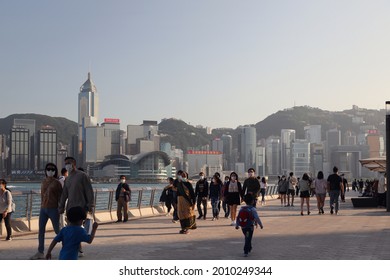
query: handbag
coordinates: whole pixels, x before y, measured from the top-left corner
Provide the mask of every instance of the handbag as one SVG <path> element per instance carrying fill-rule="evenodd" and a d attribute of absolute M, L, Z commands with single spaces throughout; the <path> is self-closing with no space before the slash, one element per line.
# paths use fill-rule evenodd
<path fill-rule="evenodd" d="M 130 194 L 127 192 L 125 192 L 124 198 L 125 202 L 129 202 L 130 200 Z"/>

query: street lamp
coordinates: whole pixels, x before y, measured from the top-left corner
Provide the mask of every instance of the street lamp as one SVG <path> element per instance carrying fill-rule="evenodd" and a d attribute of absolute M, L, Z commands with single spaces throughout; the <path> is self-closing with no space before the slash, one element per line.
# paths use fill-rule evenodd
<path fill-rule="evenodd" d="M 387 212 L 390 212 L 390 186 L 389 188 L 390 182 L 390 101 L 386 101 L 385 105 L 386 107 L 386 182 L 387 186 L 386 203 Z"/>

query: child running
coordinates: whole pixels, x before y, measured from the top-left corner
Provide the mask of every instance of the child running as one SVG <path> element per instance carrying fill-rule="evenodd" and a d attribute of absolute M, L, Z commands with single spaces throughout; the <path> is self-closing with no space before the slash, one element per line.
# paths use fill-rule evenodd
<path fill-rule="evenodd" d="M 254 228 L 260 225 L 260 228 L 263 229 L 263 225 L 258 215 L 255 207 L 253 206 L 254 200 L 253 196 L 250 194 L 245 194 L 244 199 L 246 206 L 241 207 L 236 220 L 236 229 L 239 229 L 240 226 L 245 237 L 244 253 L 244 257 L 248 257 L 248 255 L 252 249 L 252 240 Z"/>
<path fill-rule="evenodd" d="M 78 258 L 79 247 L 81 242 L 86 242 L 91 244 L 95 236 L 98 225 L 96 222 L 93 223 L 91 235 L 87 234 L 86 230 L 82 226 L 83 222 L 86 218 L 86 214 L 85 210 L 81 207 L 71 207 L 67 212 L 67 219 L 70 224 L 62 229 L 52 242 L 49 247 L 46 255 L 46 259 L 51 259 L 52 257 L 51 252 L 58 242 L 62 242 L 62 248 L 59 255 L 59 260 L 77 260 Z"/>

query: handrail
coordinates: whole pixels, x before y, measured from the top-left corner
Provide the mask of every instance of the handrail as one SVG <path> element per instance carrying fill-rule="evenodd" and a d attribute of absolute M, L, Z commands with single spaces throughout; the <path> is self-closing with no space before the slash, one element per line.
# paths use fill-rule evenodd
<path fill-rule="evenodd" d="M 29 228 L 31 228 L 30 220 L 39 216 L 40 205 L 41 201 L 40 190 L 32 190 L 30 191 L 14 191 L 12 192 L 14 200 L 16 204 L 16 211 L 13 215 L 13 218 L 20 218 L 28 220 L 29 224 Z M 144 207 L 153 207 L 159 205 L 158 201 L 155 201 L 155 191 L 163 191 L 156 188 L 139 188 L 135 189 L 132 189 L 132 199 L 129 205 L 129 209 L 140 209 Z M 102 189 L 94 188 L 94 195 L 95 211 L 106 211 L 110 212 L 114 209 L 116 209 L 115 190 L 108 188 Z M 132 202 L 136 202 L 135 206 Z"/>

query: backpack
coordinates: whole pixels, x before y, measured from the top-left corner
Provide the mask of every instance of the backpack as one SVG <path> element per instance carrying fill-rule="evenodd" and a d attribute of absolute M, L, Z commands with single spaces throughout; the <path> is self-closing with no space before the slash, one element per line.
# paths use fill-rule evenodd
<path fill-rule="evenodd" d="M 238 225 L 243 228 L 246 228 L 252 226 L 254 222 L 254 216 L 252 212 L 252 207 L 248 206 L 245 206 L 241 208 L 238 214 L 237 221 L 238 219 Z"/>

